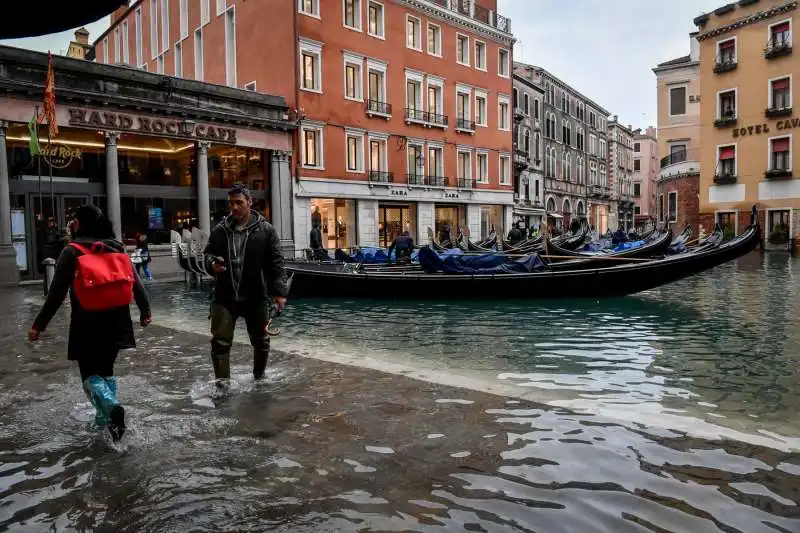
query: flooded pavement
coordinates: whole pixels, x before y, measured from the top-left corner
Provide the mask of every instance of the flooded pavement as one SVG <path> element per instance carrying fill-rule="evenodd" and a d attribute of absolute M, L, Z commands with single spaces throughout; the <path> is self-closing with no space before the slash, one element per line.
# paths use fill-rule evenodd
<path fill-rule="evenodd" d="M 0 305 L 9 310 L 0 328 L 0 514 L 0 531 L 276 531 L 693 532 L 800 532 L 800 461 L 789 419 L 776 437 L 744 423 L 751 419 L 768 426 L 770 401 L 786 419 L 798 392 L 786 350 L 794 341 L 789 327 L 767 344 L 752 289 L 730 289 L 727 284 L 757 275 L 747 264 L 737 264 L 712 279 L 693 278 L 692 291 L 705 290 L 713 303 L 671 302 L 660 292 L 621 302 L 546 304 L 522 317 L 547 326 L 546 316 L 562 316 L 566 329 L 557 337 L 553 328 L 532 343 L 520 327 L 497 330 L 489 318 L 506 310 L 501 306 L 452 318 L 423 307 L 415 318 L 402 307 L 395 316 L 385 303 L 295 302 L 280 323 L 283 333 L 265 383 L 252 383 L 249 347 L 239 344 L 233 349 L 235 387 L 230 398 L 213 398 L 204 294 L 177 286 L 153 286 L 155 325 L 138 331 L 139 348 L 122 353 L 118 366 L 120 396 L 128 411 L 129 430 L 121 446 L 112 446 L 106 434 L 91 427 L 93 412 L 81 389 L 76 369 L 65 359 L 66 315 L 62 309 L 40 342 L 32 345 L 22 340 L 42 298 L 32 290 L 0 294 Z M 728 427 L 695 429 L 696 404 L 708 400 L 715 389 L 718 395 L 709 412 L 723 415 Z M 764 368 L 747 381 L 739 370 L 753 365 L 740 359 L 752 346 L 760 347 Z M 746 314 L 730 303 L 749 298 L 751 322 L 736 331 L 719 327 Z M 641 404 L 665 406 L 688 430 L 659 417 L 642 416 Z M 486 326 L 483 335 L 464 336 L 469 321 Z M 625 317 L 634 317 L 643 327 L 624 335 Z M 598 324 L 617 324 L 612 340 L 604 338 Z M 595 345 L 588 342 L 592 332 L 579 317 L 593 316 Z M 772 309 L 792 311 L 794 303 L 788 298 Z M 366 316 L 385 316 L 386 322 L 361 322 Z M 715 309 L 727 303 L 731 312 L 721 318 Z M 546 385 L 521 387 L 523 379 Z M 712 436 L 729 429 L 728 439 Z M 330 325 L 337 315 L 346 325 Z M 461 356 L 453 345 L 463 339 Z M 425 348 L 408 340 L 415 336 Z"/>

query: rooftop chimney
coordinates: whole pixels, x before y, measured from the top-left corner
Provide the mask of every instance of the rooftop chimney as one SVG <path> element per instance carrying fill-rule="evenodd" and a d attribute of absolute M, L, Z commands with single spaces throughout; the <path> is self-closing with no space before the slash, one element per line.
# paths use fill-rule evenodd
<path fill-rule="evenodd" d="M 89 32 L 84 26 L 74 32 L 75 40 L 78 44 L 83 45 L 89 45 Z"/>

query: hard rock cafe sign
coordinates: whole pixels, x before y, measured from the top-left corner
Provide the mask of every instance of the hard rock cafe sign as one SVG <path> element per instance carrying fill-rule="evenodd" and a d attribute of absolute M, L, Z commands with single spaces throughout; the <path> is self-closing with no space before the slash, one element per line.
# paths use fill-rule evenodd
<path fill-rule="evenodd" d="M 42 147 L 42 154 L 45 160 L 52 168 L 61 169 L 68 167 L 73 161 L 78 160 L 82 157 L 82 153 L 80 149 L 58 144 L 47 144 Z"/>
<path fill-rule="evenodd" d="M 112 112 L 90 110 L 75 108 L 69 108 L 69 125 L 75 126 L 163 136 L 187 138 L 223 143 L 237 143 L 236 130 L 207 124 L 199 124 L 189 121 L 166 118 L 156 118 Z"/>

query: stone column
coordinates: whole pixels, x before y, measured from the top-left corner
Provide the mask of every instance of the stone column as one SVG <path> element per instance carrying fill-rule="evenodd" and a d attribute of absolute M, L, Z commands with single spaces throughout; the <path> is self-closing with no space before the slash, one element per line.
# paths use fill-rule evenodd
<path fill-rule="evenodd" d="M 467 204 L 466 209 L 467 213 L 467 226 L 469 229 L 471 241 L 476 242 L 480 240 L 484 237 L 481 233 L 481 206 L 476 204 Z"/>
<path fill-rule="evenodd" d="M 113 230 L 117 239 L 121 240 L 122 236 L 121 227 L 121 213 L 120 190 L 118 167 L 118 158 L 117 141 L 119 137 L 119 133 L 115 131 L 108 131 L 105 133 L 106 157 L 106 185 L 107 207 L 107 215 L 112 224 Z"/>
<path fill-rule="evenodd" d="M 210 146 L 210 141 L 199 141 L 197 144 L 197 170 L 196 174 L 197 184 L 196 183 L 199 228 L 206 236 L 210 235 L 211 231 L 210 198 L 208 172 L 208 150 Z"/>
<path fill-rule="evenodd" d="M 12 244 L 11 235 L 10 190 L 6 146 L 6 133 L 7 123 L 0 120 L 0 286 L 16 285 L 18 281 L 18 269 L 16 263 L 16 251 Z"/>
<path fill-rule="evenodd" d="M 272 150 L 271 155 L 270 189 L 271 215 L 272 223 L 278 234 L 285 257 L 295 257 L 294 234 L 292 220 L 293 197 L 292 178 L 290 166 L 290 152 Z"/>
<path fill-rule="evenodd" d="M 378 246 L 378 240 L 379 236 L 378 227 L 378 200 L 357 200 L 358 218 L 358 245 L 364 247 Z"/>
<path fill-rule="evenodd" d="M 429 244 L 428 231 L 429 228 L 435 232 L 435 204 L 428 202 L 419 202 L 417 205 L 417 234 L 415 237 L 415 243 L 419 245 Z M 478 240 L 473 237 L 472 240 Z"/>

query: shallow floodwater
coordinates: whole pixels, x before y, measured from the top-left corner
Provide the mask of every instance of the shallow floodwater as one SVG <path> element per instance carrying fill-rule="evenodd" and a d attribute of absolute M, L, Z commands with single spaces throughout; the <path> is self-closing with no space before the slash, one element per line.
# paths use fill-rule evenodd
<path fill-rule="evenodd" d="M 180 284 L 153 286 L 154 326 L 140 334 L 139 348 L 122 355 L 119 366 L 121 398 L 127 405 L 131 428 L 121 446 L 112 446 L 105 435 L 91 428 L 92 410 L 82 394 L 75 369 L 64 359 L 65 313 L 61 311 L 41 342 L 33 346 L 21 340 L 42 298 L 34 291 L 1 294 L 0 304 L 12 311 L 0 325 L 4 357 L 0 360 L 0 531 L 327 531 L 748 532 L 800 531 L 799 314 L 796 281 L 800 263 L 785 256 L 753 254 L 707 273 L 636 297 L 599 301 L 449 303 L 297 300 L 276 323 L 283 333 L 272 342 L 283 354 L 274 357 L 267 383 L 253 384 L 249 374 L 249 346 L 234 346 L 236 387 L 228 399 L 215 398 L 209 385 L 207 298 L 203 288 L 188 290 Z"/>

